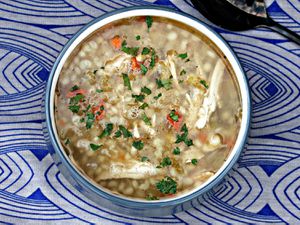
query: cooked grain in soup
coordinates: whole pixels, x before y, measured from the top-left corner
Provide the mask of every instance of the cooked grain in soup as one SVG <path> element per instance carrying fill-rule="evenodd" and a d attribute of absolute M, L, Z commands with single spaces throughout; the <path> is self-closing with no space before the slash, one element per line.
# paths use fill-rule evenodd
<path fill-rule="evenodd" d="M 105 189 L 119 195 L 150 200 L 155 200 L 173 197 L 195 189 L 216 173 L 225 161 L 235 142 L 240 128 L 241 102 L 239 91 L 230 66 L 218 48 L 196 30 L 174 21 L 158 17 L 147 16 L 124 19 L 110 24 L 96 31 L 80 44 L 69 58 L 62 69 L 56 89 L 55 110 L 55 117 L 58 134 L 69 158 L 81 172 Z"/>

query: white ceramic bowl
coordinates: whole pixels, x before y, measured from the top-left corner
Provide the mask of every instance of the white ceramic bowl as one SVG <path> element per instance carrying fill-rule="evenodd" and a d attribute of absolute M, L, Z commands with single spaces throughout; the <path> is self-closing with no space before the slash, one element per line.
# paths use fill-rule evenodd
<path fill-rule="evenodd" d="M 54 65 L 48 81 L 45 97 L 46 135 L 48 142 L 49 149 L 53 157 L 61 172 L 73 186 L 77 188 L 80 192 L 99 204 L 122 213 L 126 213 L 141 216 L 160 216 L 178 212 L 187 209 L 193 205 L 197 204 L 202 201 L 203 194 L 211 190 L 216 184 L 220 182 L 225 175 L 232 167 L 237 160 L 243 148 L 248 132 L 251 108 L 249 90 L 248 84 L 245 75 L 239 62 L 236 56 L 224 39 L 205 24 L 197 19 L 189 15 L 166 8 L 150 6 L 143 6 L 121 9 L 104 15 L 94 20 L 88 24 L 75 35 L 66 45 L 58 57 Z M 118 196 L 104 190 L 95 183 L 92 182 L 79 172 L 77 168 L 71 163 L 60 142 L 57 132 L 54 117 L 54 98 L 56 85 L 62 68 L 65 62 L 75 48 L 87 37 L 92 33 L 107 24 L 120 19 L 135 16 L 147 16 L 158 16 L 168 18 L 190 26 L 199 31 L 212 41 L 221 51 L 226 56 L 232 67 L 241 91 L 242 107 L 243 112 L 240 130 L 235 144 L 227 159 L 215 175 L 211 177 L 204 183 L 192 191 L 174 198 L 153 201 L 139 200 Z"/>

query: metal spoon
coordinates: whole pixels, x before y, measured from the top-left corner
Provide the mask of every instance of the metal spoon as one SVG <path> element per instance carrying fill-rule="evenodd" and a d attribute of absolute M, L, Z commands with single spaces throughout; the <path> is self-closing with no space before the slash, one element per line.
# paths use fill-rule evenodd
<path fill-rule="evenodd" d="M 247 30 L 256 27 L 267 27 L 279 33 L 300 45 L 300 36 L 294 32 L 281 25 L 270 18 L 267 13 L 265 4 L 264 0 L 190 0 L 194 5 L 204 16 L 217 25 L 226 29 L 239 31 L 240 30 Z"/>

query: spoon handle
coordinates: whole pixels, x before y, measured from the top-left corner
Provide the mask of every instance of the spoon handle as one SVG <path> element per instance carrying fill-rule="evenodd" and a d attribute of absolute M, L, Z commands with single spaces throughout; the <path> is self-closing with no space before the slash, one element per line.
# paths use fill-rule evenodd
<path fill-rule="evenodd" d="M 266 25 L 269 26 L 267 27 L 281 34 L 286 37 L 292 41 L 293 41 L 299 45 L 300 45 L 300 36 L 296 33 L 288 29 L 275 21 L 270 18 L 269 17 L 268 22 Z"/>

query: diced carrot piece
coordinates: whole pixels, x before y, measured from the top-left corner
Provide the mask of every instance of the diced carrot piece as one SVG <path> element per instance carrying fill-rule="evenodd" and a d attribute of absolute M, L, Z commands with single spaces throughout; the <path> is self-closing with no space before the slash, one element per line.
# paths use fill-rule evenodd
<path fill-rule="evenodd" d="M 168 113 L 167 118 L 167 119 L 170 124 L 174 127 L 176 131 L 179 131 L 181 127 L 181 124 L 183 120 L 183 116 L 180 114 L 178 113 L 180 112 L 175 111 L 175 113 L 178 117 L 178 121 L 174 121 L 170 116 Z"/>
<path fill-rule="evenodd" d="M 139 70 L 141 67 L 136 58 L 137 57 L 132 57 L 131 60 L 131 69 L 134 70 Z"/>
<path fill-rule="evenodd" d="M 116 35 L 118 36 L 116 36 L 111 39 L 111 43 L 114 48 L 116 49 L 120 49 L 121 47 L 122 41 L 120 37 L 121 36 Z"/>
<path fill-rule="evenodd" d="M 205 143 L 207 140 L 207 134 L 203 132 L 200 132 L 198 138 L 199 136 L 199 141 L 200 139 L 201 143 Z"/>
<path fill-rule="evenodd" d="M 95 113 L 95 116 L 96 120 L 100 120 L 104 118 L 105 114 L 105 110 L 101 110 L 101 106 L 104 106 L 104 102 L 101 98 L 99 105 L 95 106 L 92 107 L 92 111 L 94 115 Z"/>
<path fill-rule="evenodd" d="M 68 92 L 66 96 L 67 98 L 71 98 L 77 95 L 78 94 L 84 94 L 82 95 L 86 94 L 86 90 L 82 89 L 78 89 L 80 90 L 71 91 L 73 92 Z"/>

